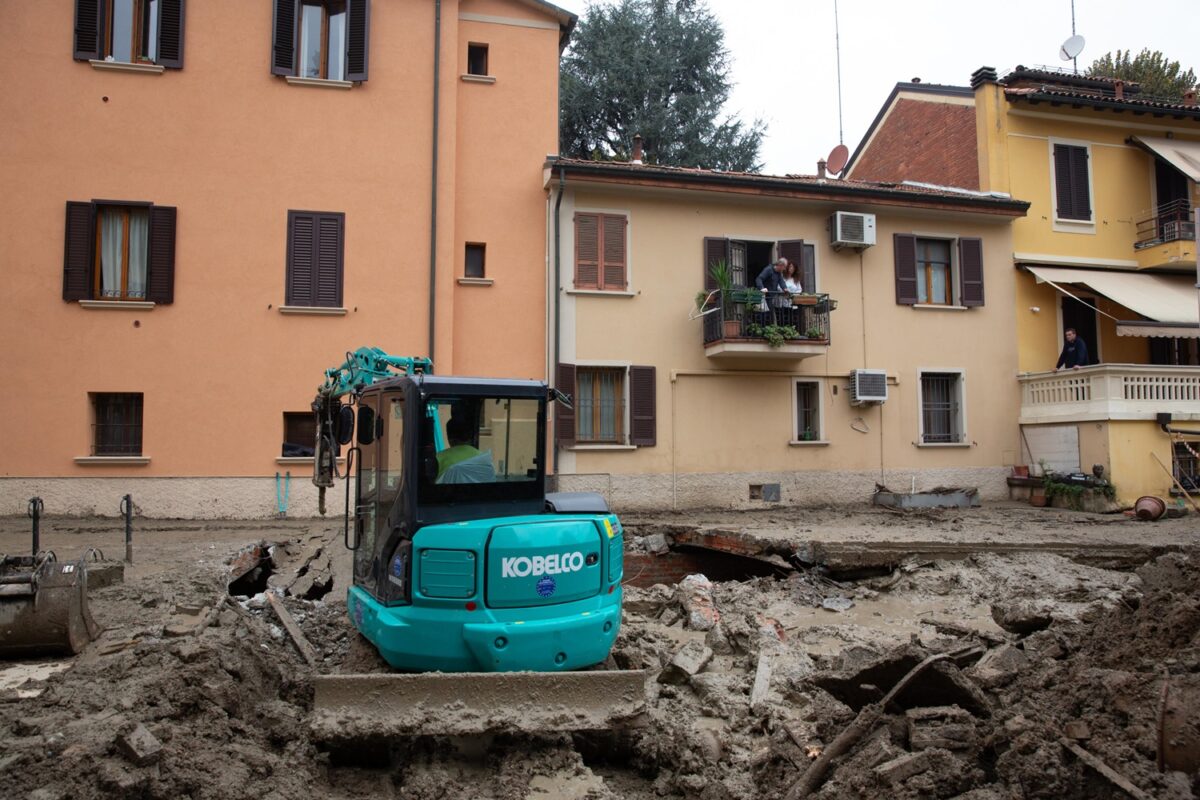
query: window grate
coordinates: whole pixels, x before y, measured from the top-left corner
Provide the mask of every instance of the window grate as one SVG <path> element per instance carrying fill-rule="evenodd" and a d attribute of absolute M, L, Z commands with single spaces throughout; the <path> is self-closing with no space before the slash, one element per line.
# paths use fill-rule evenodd
<path fill-rule="evenodd" d="M 922 391 L 922 403 L 923 443 L 957 443 L 963 440 L 960 422 L 959 376 L 954 374 L 924 374 L 921 379 Z"/>
<path fill-rule="evenodd" d="M 797 396 L 797 420 L 796 439 L 802 441 L 812 441 L 820 438 L 819 403 L 818 388 L 818 383 L 802 383 L 798 382 L 796 386 Z"/>
<path fill-rule="evenodd" d="M 93 439 L 92 456 L 140 456 L 142 452 L 143 395 L 139 393 L 93 394 L 93 405 L 95 416 L 93 427 Z"/>

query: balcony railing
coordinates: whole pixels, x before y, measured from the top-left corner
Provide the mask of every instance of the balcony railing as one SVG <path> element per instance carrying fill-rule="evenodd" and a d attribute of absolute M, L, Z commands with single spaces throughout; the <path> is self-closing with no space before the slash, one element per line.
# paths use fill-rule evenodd
<path fill-rule="evenodd" d="M 1031 373 L 1018 376 L 1022 389 L 1021 422 L 1027 424 L 1040 422 L 1063 421 L 1155 419 L 1157 413 L 1170 412 L 1177 419 L 1200 419 L 1200 367 L 1120 364 L 1105 364 L 1055 372 Z"/>
<path fill-rule="evenodd" d="M 1152 214 L 1136 223 L 1137 240 L 1134 247 L 1138 249 L 1179 240 L 1194 240 L 1196 231 L 1190 204 L 1187 199 L 1179 199 L 1159 206 Z"/>
<path fill-rule="evenodd" d="M 830 312 L 832 304 L 828 294 L 802 294 L 794 295 L 784 292 L 763 292 L 747 289 L 734 289 L 726 296 L 720 291 L 713 293 L 709 300 L 703 326 L 705 345 L 730 341 L 768 344 L 778 347 L 806 344 L 828 345 L 830 341 Z"/>

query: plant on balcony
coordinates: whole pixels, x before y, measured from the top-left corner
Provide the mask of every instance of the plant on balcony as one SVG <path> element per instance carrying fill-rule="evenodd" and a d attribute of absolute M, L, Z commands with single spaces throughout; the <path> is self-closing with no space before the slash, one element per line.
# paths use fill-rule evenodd
<path fill-rule="evenodd" d="M 763 325 L 753 323 L 747 326 L 747 333 L 752 337 L 765 339 L 770 347 L 777 348 L 783 345 L 789 339 L 796 339 L 800 338 L 799 332 L 794 326 L 788 325 L 769 324 Z"/>
<path fill-rule="evenodd" d="M 805 334 L 808 339 L 821 339 L 825 337 L 822 331 L 819 327 L 812 326 L 807 329 Z"/>

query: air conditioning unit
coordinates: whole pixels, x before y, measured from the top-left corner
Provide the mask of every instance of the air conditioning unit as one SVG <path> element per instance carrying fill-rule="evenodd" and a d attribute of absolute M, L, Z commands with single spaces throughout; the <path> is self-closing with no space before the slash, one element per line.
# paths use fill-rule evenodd
<path fill-rule="evenodd" d="M 858 369 L 850 371 L 850 392 L 852 405 L 860 405 L 884 403 L 888 398 L 888 391 L 886 370 Z"/>
<path fill-rule="evenodd" d="M 835 212 L 830 219 L 829 225 L 831 237 L 831 243 L 835 248 L 848 247 L 861 249 L 875 245 L 876 241 L 876 219 L 874 214 L 847 212 Z"/>
<path fill-rule="evenodd" d="M 1163 240 L 1169 242 L 1183 239 L 1190 240 L 1195 238 L 1195 223 L 1188 221 L 1171 221 L 1163 223 Z"/>

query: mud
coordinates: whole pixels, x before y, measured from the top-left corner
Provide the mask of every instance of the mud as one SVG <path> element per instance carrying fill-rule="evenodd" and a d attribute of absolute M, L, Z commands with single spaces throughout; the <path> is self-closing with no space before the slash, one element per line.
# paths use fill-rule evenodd
<path fill-rule="evenodd" d="M 1115 798 L 1129 796 L 1061 744 L 1064 735 L 1153 798 L 1194 798 L 1196 700 L 1200 693 L 1200 561 L 1183 530 L 1168 535 L 1182 552 L 1160 556 L 1135 572 L 1090 566 L 1053 553 L 978 554 L 946 560 L 910 559 L 886 574 L 833 582 L 816 570 L 779 567 L 780 576 L 626 589 L 625 614 L 612 660 L 621 668 L 650 670 L 646 712 L 638 725 L 588 732 L 414 737 L 335 748 L 312 737 L 313 673 L 388 673 L 388 668 L 351 626 L 344 611 L 345 567 L 336 526 L 295 523 L 239 529 L 163 523 L 121 582 L 91 591 L 92 611 L 105 632 L 82 656 L 57 662 L 0 662 L 0 787 L 12 798 L 424 798 L 700 798 L 712 800 L 784 797 L 842 732 L 922 659 L 941 652 L 955 655 L 925 670 L 827 770 L 812 796 L 823 798 Z M 306 665 L 261 592 L 234 597 L 229 592 L 235 558 L 264 543 L 249 568 L 270 555 L 270 569 L 252 579 L 253 588 L 277 592 L 316 653 L 316 670 Z M 107 536 L 102 525 L 59 523 L 57 549 Z M 1024 536 L 1083 538 L 1056 515 L 1048 529 L 1034 530 L 1026 518 Z M 986 510 L 953 512 L 963 525 L 996 526 L 1004 522 Z M 1170 691 L 1167 747 L 1159 743 L 1164 681 Z M 1102 528 L 1105 547 L 1121 544 L 1109 523 L 1084 522 Z M 1131 523 L 1130 544 L 1147 528 Z M 0 522 L 0 540 L 17 533 Z"/>

